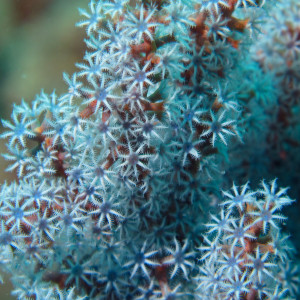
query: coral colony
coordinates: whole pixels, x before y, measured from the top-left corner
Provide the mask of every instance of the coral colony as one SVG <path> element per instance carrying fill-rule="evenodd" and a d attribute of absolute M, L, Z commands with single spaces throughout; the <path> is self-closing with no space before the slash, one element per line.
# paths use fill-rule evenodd
<path fill-rule="evenodd" d="M 77 64 L 79 71 L 72 75 L 62 74 L 69 91 L 63 95 L 41 92 L 31 104 L 24 102 L 14 106 L 11 121 L 2 120 L 8 153 L 3 155 L 10 163 L 7 170 L 17 172 L 18 181 L 2 184 L 0 203 L 0 245 L 1 269 L 10 276 L 14 286 L 12 293 L 18 299 L 226 299 L 297 299 L 299 281 L 297 263 L 293 262 L 294 248 L 282 227 L 285 218 L 280 210 L 294 201 L 287 194 L 287 188 L 278 188 L 278 180 L 263 180 L 255 187 L 246 180 L 242 183 L 233 175 L 247 168 L 236 162 L 251 155 L 238 146 L 269 128 L 280 106 L 293 117 L 299 83 L 300 31 L 299 5 L 298 1 L 230 0 L 172 0 L 134 1 L 122 0 L 100 1 L 90 0 L 89 9 L 79 9 L 83 19 L 76 25 L 85 27 L 87 35 L 84 62 Z M 263 113 L 266 107 L 274 107 L 274 115 Z M 247 143 L 247 148 L 263 146 L 262 140 L 258 145 Z M 277 122 L 277 126 L 288 129 L 284 122 Z M 281 59 L 277 66 L 272 60 Z M 271 136 L 265 133 L 260 140 Z"/>

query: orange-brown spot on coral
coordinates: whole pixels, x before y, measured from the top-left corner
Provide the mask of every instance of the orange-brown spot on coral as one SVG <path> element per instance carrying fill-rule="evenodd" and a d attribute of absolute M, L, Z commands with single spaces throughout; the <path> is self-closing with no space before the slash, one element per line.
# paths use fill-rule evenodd
<path fill-rule="evenodd" d="M 159 283 L 163 296 L 164 296 L 166 291 L 170 290 L 168 286 L 167 275 L 167 267 L 164 265 L 162 265 L 155 268 L 155 276 L 156 278 Z"/>
<path fill-rule="evenodd" d="M 236 40 L 233 39 L 228 37 L 227 40 L 232 46 L 233 47 L 236 49 L 240 48 L 239 47 L 239 45 L 240 41 Z"/>
<path fill-rule="evenodd" d="M 144 109 L 145 111 L 162 112 L 164 111 L 164 102 L 160 102 L 152 103 L 147 102 L 143 104 Z"/>
<path fill-rule="evenodd" d="M 151 42 L 147 41 L 144 42 L 144 43 L 137 45 L 131 45 L 131 52 L 133 57 L 139 57 L 141 53 L 145 53 L 147 57 L 147 55 L 152 51 L 152 46 Z"/>
<path fill-rule="evenodd" d="M 220 109 L 221 108 L 223 107 L 222 103 L 218 101 L 218 97 L 217 96 L 214 102 L 213 101 L 212 109 L 214 112 L 218 112 Z"/>
<path fill-rule="evenodd" d="M 240 31 L 238 32 L 243 32 L 247 26 L 247 25 L 249 21 L 249 19 L 244 19 L 246 20 L 239 19 L 232 17 L 230 21 L 228 23 L 228 27 L 233 30 Z"/>
<path fill-rule="evenodd" d="M 151 53 L 147 56 L 147 60 L 150 60 L 152 64 L 156 65 L 159 64 L 160 60 L 160 58 L 153 53 Z"/>
<path fill-rule="evenodd" d="M 80 117 L 84 119 L 86 119 L 90 117 L 95 111 L 96 106 L 97 102 L 97 100 L 92 101 L 85 109 L 84 108 L 80 114 Z"/>

